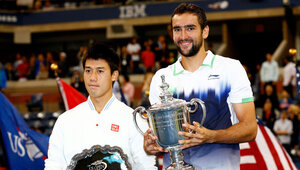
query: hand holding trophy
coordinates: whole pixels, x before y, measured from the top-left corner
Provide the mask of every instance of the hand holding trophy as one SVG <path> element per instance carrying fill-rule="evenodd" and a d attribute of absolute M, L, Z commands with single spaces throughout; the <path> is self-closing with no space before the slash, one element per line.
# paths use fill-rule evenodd
<path fill-rule="evenodd" d="M 162 93 L 160 95 L 160 102 L 153 105 L 148 108 L 148 110 L 141 106 L 137 107 L 133 113 L 136 126 L 140 133 L 145 134 L 141 130 L 137 123 L 136 118 L 136 114 L 139 113 L 143 119 L 148 119 L 148 124 L 152 131 L 154 136 L 158 137 L 157 138 L 156 142 L 162 147 L 170 152 L 170 155 L 172 162 L 170 166 L 165 169 L 170 170 L 192 170 L 195 168 L 191 165 L 187 164 L 183 161 L 183 157 L 182 150 L 178 141 L 183 139 L 186 137 L 178 135 L 178 131 L 186 131 L 182 125 L 185 123 L 190 123 L 190 113 L 194 113 L 198 108 L 199 104 L 202 108 L 203 114 L 200 126 L 202 126 L 206 118 L 206 109 L 203 101 L 197 98 L 193 98 L 190 102 L 180 99 L 175 99 L 172 97 L 172 93 L 168 91 L 169 85 L 165 81 L 165 77 L 166 76 L 162 75 L 162 85 L 159 87 L 162 89 Z M 142 115 L 147 112 L 147 117 Z M 194 107 L 194 109 L 191 108 Z"/>

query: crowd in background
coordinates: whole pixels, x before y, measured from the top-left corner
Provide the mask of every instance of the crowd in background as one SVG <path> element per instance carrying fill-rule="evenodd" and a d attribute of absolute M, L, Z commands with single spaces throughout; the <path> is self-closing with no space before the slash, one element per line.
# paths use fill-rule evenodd
<path fill-rule="evenodd" d="M 48 51 L 44 53 L 37 53 L 33 52 L 30 54 L 25 54 L 18 52 L 9 57 L 2 58 L 0 61 L 0 70 L 2 70 L 3 75 L 0 74 L 1 83 L 0 90 L 5 88 L 6 81 L 17 81 L 38 80 L 49 79 L 58 77 L 71 79 L 71 85 L 84 94 L 86 94 L 82 76 L 82 71 L 81 58 L 87 52 L 88 45 L 79 47 L 76 55 L 68 55 L 68 53 L 63 51 Z M 127 44 L 116 46 L 118 47 L 113 47 L 119 54 L 121 61 L 121 67 L 120 65 L 121 74 L 129 79 L 129 75 L 134 74 L 145 74 L 167 66 L 175 61 L 177 56 L 175 51 L 169 49 L 165 35 L 161 35 L 156 38 L 147 38 L 144 40 L 140 40 L 135 37 L 129 40 Z M 131 93 L 130 97 L 132 101 L 133 96 Z"/>

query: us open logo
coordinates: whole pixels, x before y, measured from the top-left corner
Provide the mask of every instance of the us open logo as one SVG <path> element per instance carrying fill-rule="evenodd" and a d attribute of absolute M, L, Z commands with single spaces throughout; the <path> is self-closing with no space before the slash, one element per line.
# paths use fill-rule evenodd
<path fill-rule="evenodd" d="M 12 134 L 11 132 L 7 132 L 7 134 L 9 139 L 11 150 L 15 153 L 19 155 L 17 156 L 23 157 L 27 154 L 30 160 L 33 161 L 42 157 L 43 157 L 43 154 L 30 138 L 29 138 L 27 134 L 21 133 L 23 132 L 18 131 L 19 135 Z"/>

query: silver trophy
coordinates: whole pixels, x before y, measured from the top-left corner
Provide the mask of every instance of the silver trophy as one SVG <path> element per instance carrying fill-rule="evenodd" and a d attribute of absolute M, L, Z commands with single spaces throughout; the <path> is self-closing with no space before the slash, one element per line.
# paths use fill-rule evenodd
<path fill-rule="evenodd" d="M 159 87 L 162 89 L 162 93 L 160 95 L 160 102 L 156 103 L 148 108 L 148 110 L 141 106 L 137 107 L 133 112 L 134 116 L 134 121 L 138 130 L 142 134 L 144 134 L 140 128 L 137 123 L 136 118 L 137 113 L 139 113 L 143 119 L 147 119 L 149 127 L 151 128 L 154 135 L 157 136 L 157 143 L 162 147 L 170 152 L 170 157 L 172 162 L 170 166 L 165 169 L 170 170 L 194 170 L 193 166 L 188 164 L 183 161 L 183 157 L 182 150 L 178 141 L 179 140 L 185 139 L 185 137 L 178 135 L 178 131 L 187 131 L 182 125 L 184 123 L 190 123 L 190 117 L 189 113 L 194 113 L 198 108 L 199 104 L 202 108 L 202 112 L 203 114 L 200 126 L 202 126 L 206 118 L 206 109 L 203 101 L 197 98 L 193 98 L 190 102 L 180 99 L 176 99 L 172 97 L 172 93 L 168 91 L 169 85 L 165 81 L 165 77 L 163 74 L 161 77 L 162 81 L 162 85 Z M 142 114 L 147 113 L 147 116 Z"/>

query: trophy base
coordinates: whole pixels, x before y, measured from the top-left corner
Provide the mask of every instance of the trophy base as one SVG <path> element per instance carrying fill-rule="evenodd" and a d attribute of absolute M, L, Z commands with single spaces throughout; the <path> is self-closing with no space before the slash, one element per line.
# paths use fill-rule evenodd
<path fill-rule="evenodd" d="M 180 163 L 174 163 L 170 165 L 170 166 L 165 169 L 167 170 L 195 170 L 195 168 L 191 165 L 187 164 L 183 162 L 178 162 Z"/>
<path fill-rule="evenodd" d="M 171 162 L 172 161 L 171 165 L 166 168 L 166 170 L 195 170 L 195 169 L 192 165 L 188 164 L 183 161 L 183 157 L 182 150 L 178 144 L 177 146 L 175 146 L 167 147 L 167 151 L 168 149 L 170 153 Z"/>

